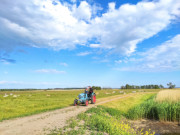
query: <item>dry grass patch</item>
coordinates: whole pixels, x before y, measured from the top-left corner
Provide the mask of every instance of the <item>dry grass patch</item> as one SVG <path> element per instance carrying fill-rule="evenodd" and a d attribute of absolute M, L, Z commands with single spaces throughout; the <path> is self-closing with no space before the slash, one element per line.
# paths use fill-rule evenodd
<path fill-rule="evenodd" d="M 158 102 L 168 101 L 169 102 L 179 102 L 180 100 L 180 90 L 163 90 L 165 91 L 160 91 L 157 95 L 155 100 Z"/>

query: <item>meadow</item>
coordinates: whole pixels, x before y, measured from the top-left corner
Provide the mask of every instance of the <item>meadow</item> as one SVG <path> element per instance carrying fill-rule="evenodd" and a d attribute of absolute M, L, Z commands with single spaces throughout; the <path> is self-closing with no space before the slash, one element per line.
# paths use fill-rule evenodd
<path fill-rule="evenodd" d="M 66 107 L 72 105 L 75 98 L 77 98 L 78 94 L 79 94 L 85 91 L 83 90 L 36 90 L 32 91 L 28 90 L 30 91 L 0 91 L 0 121 L 17 117 L 27 116 L 30 115 L 51 110 L 53 110 Z M 114 90 L 103 90 L 95 91 L 97 96 L 97 99 L 118 95 L 126 93 L 132 93 L 133 90 L 126 90 L 125 89 L 123 93 L 122 92 L 121 90 L 116 90 L 112 89 Z M 156 90 L 142 90 L 145 91 L 158 91 Z"/>
<path fill-rule="evenodd" d="M 9 92 L 5 91 L 7 92 L 0 92 L 0 121 L 16 117 L 20 117 L 38 113 L 42 112 L 56 109 L 65 107 L 71 105 L 73 101 L 72 99 L 76 98 L 76 96 L 79 92 L 83 92 L 81 91 L 70 91 L 72 92 L 66 91 L 13 91 Z"/>

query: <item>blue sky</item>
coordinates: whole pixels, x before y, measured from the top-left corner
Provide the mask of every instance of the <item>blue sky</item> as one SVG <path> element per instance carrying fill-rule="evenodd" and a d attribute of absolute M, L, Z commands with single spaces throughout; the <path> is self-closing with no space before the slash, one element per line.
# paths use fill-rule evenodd
<path fill-rule="evenodd" d="M 77 0 L 31 0 L 27 1 L 17 0 L 12 1 L 8 0 L 1 0 L 0 5 L 0 88 L 44 88 L 67 87 L 83 87 L 91 85 L 95 85 L 105 87 L 119 87 L 128 83 L 134 85 L 161 84 L 165 86 L 169 82 L 173 82 L 178 87 L 180 87 L 180 0 L 175 0 L 136 1 L 134 0 L 130 1 L 126 0 L 116 1 L 108 0 L 104 1 L 100 0 L 89 0 L 85 1 Z"/>

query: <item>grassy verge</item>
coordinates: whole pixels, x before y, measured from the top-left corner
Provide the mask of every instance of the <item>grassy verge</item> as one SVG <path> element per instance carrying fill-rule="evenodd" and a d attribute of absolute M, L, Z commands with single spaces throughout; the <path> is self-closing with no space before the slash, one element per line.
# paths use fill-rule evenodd
<path fill-rule="evenodd" d="M 67 135 L 71 134 L 76 135 L 85 135 L 83 134 L 90 135 L 104 135 L 108 134 L 113 135 L 135 135 L 139 134 L 144 135 L 153 135 L 155 134 L 150 131 L 139 131 L 135 129 L 132 128 L 130 124 L 126 121 L 123 121 L 121 118 L 121 112 L 118 110 L 112 108 L 102 107 L 104 106 L 99 106 L 96 108 L 92 108 L 87 111 L 84 113 L 79 114 L 77 117 L 72 120 L 70 120 L 70 124 L 67 126 L 63 128 L 52 130 L 54 131 L 51 131 L 50 135 Z"/>

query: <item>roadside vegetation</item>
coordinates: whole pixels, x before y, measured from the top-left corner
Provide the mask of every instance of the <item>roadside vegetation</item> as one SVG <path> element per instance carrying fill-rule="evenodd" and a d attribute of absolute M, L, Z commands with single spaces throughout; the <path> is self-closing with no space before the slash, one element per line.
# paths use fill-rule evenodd
<path fill-rule="evenodd" d="M 157 120 L 162 121 L 179 121 L 180 119 L 180 91 L 178 90 L 170 90 L 168 91 L 162 91 L 157 94 L 157 96 L 155 96 L 146 101 L 141 104 L 137 106 L 136 106 L 128 111 L 127 116 L 128 118 L 133 119 L 140 119 L 145 118 Z"/>
<path fill-rule="evenodd" d="M 76 118 L 73 118 L 68 121 L 69 124 L 66 127 L 58 129 L 53 130 L 49 135 L 71 135 L 69 134 L 78 135 L 109 135 L 107 134 L 114 135 L 152 135 L 156 134 L 150 131 L 152 130 L 146 131 L 140 130 L 140 131 L 133 128 L 132 127 L 130 123 L 128 123 L 128 121 L 123 120 L 121 116 L 121 111 L 112 108 L 108 108 L 103 106 L 97 106 L 99 107 L 89 109 L 89 110 L 84 113 L 79 114 Z"/>

